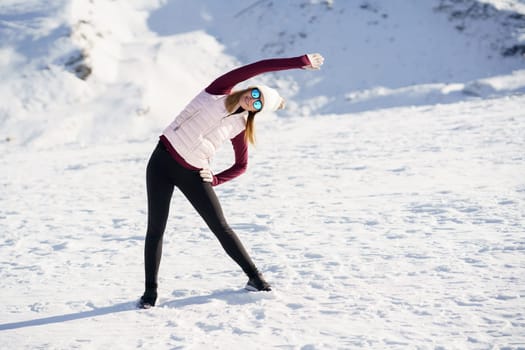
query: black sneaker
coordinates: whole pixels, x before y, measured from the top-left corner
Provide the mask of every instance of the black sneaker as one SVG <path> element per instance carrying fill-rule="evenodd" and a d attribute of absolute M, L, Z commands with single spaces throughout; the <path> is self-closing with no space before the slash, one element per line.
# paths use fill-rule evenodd
<path fill-rule="evenodd" d="M 264 279 L 260 274 L 253 277 L 251 277 L 247 283 L 245 287 L 246 290 L 255 292 L 256 291 L 270 291 L 272 290 L 270 284 L 264 280 Z"/>
<path fill-rule="evenodd" d="M 157 294 L 156 290 L 146 290 L 144 294 L 140 299 L 137 305 L 140 308 L 144 309 L 148 309 L 154 306 L 157 298 Z"/>

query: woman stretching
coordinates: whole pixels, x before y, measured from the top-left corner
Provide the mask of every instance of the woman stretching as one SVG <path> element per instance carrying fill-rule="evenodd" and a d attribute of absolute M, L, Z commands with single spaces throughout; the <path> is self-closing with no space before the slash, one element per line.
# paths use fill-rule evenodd
<path fill-rule="evenodd" d="M 146 308 L 154 306 L 157 298 L 157 280 L 162 251 L 162 240 L 168 217 L 170 202 L 175 185 L 184 194 L 218 239 L 226 252 L 241 268 L 249 279 L 245 289 L 252 291 L 271 291 L 270 287 L 256 267 L 234 231 L 230 228 L 224 216 L 218 199 L 212 187 L 233 179 L 246 171 L 248 158 L 248 142 L 254 144 L 254 119 L 257 113 L 271 112 L 284 107 L 284 102 L 277 91 L 264 85 L 260 85 L 232 92 L 232 88 L 237 84 L 262 73 L 296 68 L 311 69 L 319 69 L 325 59 L 319 54 L 309 54 L 298 57 L 262 60 L 233 70 L 219 77 L 195 97 L 163 132 L 157 145 L 150 158 L 147 168 L 148 223 L 144 249 L 145 269 L 145 291 L 139 302 L 139 307 Z M 209 168 L 209 164 L 216 151 L 227 139 L 232 142 L 236 162 L 229 168 L 217 174 L 213 174 Z"/>

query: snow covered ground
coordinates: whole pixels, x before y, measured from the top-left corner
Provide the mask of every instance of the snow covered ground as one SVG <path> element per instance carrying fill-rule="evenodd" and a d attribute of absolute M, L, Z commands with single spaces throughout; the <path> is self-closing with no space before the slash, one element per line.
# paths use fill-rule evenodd
<path fill-rule="evenodd" d="M 245 348 L 334 349 L 369 348 L 519 349 L 525 346 L 525 319 L 523 301 L 525 296 L 524 153 L 525 139 L 524 96 L 429 107 L 407 108 L 350 115 L 336 115 L 263 123 L 259 131 L 260 145 L 252 154 L 249 172 L 236 181 L 217 188 L 228 218 L 275 289 L 272 293 L 247 293 L 241 289 L 246 279 L 179 193 L 174 197 L 161 270 L 159 306 L 149 311 L 135 310 L 134 303 L 142 291 L 142 249 L 146 214 L 144 168 L 155 141 L 29 152 L 15 149 L 3 153 L 0 163 L 3 170 L 0 221 L 2 233 L 0 276 L 5 310 L 0 317 L 0 330 L 4 349 L 141 348 L 236 349 Z"/>
<path fill-rule="evenodd" d="M 231 8 L 219 7 L 215 1 L 70 1 L 4 0 L 0 5 L 0 189 L 0 296 L 5 308 L 0 317 L 0 349 L 264 349 L 525 349 L 525 68 L 522 56 L 502 57 L 503 49 L 523 44 L 525 4 L 522 0 L 402 1 L 231 1 Z M 228 219 L 275 290 L 270 293 L 247 293 L 242 288 L 247 280 L 179 192 L 174 195 L 160 274 L 159 306 L 147 311 L 134 309 L 143 288 L 143 243 L 146 221 L 145 166 L 160 131 L 195 93 L 217 75 L 237 65 L 265 57 L 294 55 L 319 50 L 327 58 L 322 71 L 273 74 L 259 80 L 279 88 L 289 100 L 288 111 L 257 121 L 258 146 L 251 149 L 248 173 L 216 189 Z M 232 162 L 232 152 L 225 146 L 212 166 L 217 172 Z M 85 81 L 74 75 L 77 67 L 90 67 L 91 73 Z"/>

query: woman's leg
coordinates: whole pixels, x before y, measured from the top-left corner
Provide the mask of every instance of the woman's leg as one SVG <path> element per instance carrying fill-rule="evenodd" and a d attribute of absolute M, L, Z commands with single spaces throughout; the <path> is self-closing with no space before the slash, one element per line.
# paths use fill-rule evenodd
<path fill-rule="evenodd" d="M 148 223 L 144 249 L 145 275 L 146 290 L 156 289 L 159 268 L 162 252 L 163 235 L 165 230 L 169 212 L 169 208 L 174 186 L 170 181 L 167 161 L 171 160 L 169 155 L 159 145 L 153 153 L 148 164 L 146 178 L 147 186 L 148 208 Z"/>
<path fill-rule="evenodd" d="M 242 269 L 250 278 L 256 276 L 258 272 L 253 262 L 236 234 L 227 223 L 218 199 L 210 183 L 201 182 L 203 181 L 197 172 L 193 172 L 185 178 L 183 183 L 177 184 L 180 189 L 204 220 L 208 226 L 215 235 L 226 252 Z"/>

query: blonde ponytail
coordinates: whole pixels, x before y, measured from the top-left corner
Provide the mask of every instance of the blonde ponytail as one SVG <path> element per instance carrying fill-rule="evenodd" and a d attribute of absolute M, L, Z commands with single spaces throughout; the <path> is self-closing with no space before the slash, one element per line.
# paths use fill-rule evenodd
<path fill-rule="evenodd" d="M 246 124 L 245 135 L 245 140 L 252 144 L 253 145 L 255 145 L 255 125 L 254 121 L 256 112 L 249 112 Z"/>

